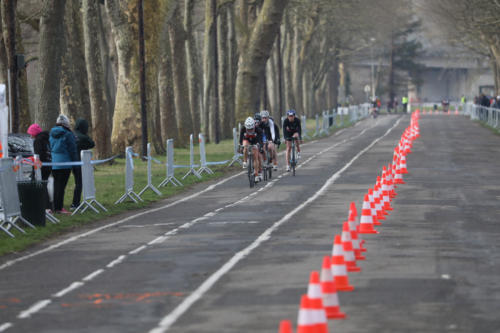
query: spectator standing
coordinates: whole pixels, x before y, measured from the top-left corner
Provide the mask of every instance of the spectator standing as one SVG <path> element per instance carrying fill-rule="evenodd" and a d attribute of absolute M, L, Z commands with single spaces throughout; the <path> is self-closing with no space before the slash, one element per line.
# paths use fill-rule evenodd
<path fill-rule="evenodd" d="M 95 145 L 94 141 L 88 136 L 88 130 L 89 126 L 88 122 L 84 119 L 77 119 L 74 129 L 75 137 L 76 135 L 77 155 L 77 160 L 80 162 L 81 158 L 80 154 L 82 150 L 87 150 L 93 148 Z M 81 166 L 76 166 L 72 168 L 74 176 L 75 185 L 72 204 L 70 210 L 76 209 L 80 204 L 82 189 L 82 179 Z"/>
<path fill-rule="evenodd" d="M 77 149 L 75 136 L 71 130 L 69 120 L 65 115 L 62 114 L 57 117 L 56 126 L 51 129 L 49 138 L 53 163 L 70 162 L 77 161 Z M 71 213 L 64 209 L 64 193 L 72 169 L 72 165 L 64 165 L 60 166 L 53 166 L 52 171 L 54 179 L 54 208 L 56 213 L 69 214 Z"/>
<path fill-rule="evenodd" d="M 27 132 L 34 140 L 33 145 L 34 154 L 38 155 L 41 162 L 51 162 L 51 155 L 49 137 L 49 131 L 43 131 L 38 124 L 34 123 L 35 124 L 30 125 Z M 52 170 L 51 166 L 41 166 L 41 172 L 42 180 L 47 182 Z M 51 209 L 53 208 L 49 197 L 46 185 L 45 184 L 46 196 L 46 209 Z"/>

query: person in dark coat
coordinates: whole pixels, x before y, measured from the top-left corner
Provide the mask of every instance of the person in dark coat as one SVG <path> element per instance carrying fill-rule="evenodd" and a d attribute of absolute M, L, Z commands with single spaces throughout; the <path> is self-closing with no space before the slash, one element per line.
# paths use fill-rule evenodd
<path fill-rule="evenodd" d="M 69 162 L 77 161 L 77 149 L 75 136 L 71 130 L 69 120 L 65 115 L 61 114 L 57 119 L 56 126 L 51 129 L 49 138 L 50 142 L 52 158 L 52 163 Z M 64 165 L 58 166 L 56 165 L 52 167 L 52 172 L 54 179 L 54 204 L 55 212 L 58 213 L 69 214 L 69 212 L 63 208 L 64 200 L 64 192 L 72 169 L 72 165 Z"/>
<path fill-rule="evenodd" d="M 88 122 L 84 119 L 77 119 L 74 129 L 74 132 L 76 136 L 77 150 L 77 158 L 79 162 L 81 159 L 81 151 L 90 149 L 94 147 L 95 145 L 94 141 L 88 136 L 88 130 L 89 126 Z M 73 171 L 75 182 L 75 186 L 73 196 L 73 201 L 70 210 L 76 209 L 80 204 L 82 189 L 82 175 L 80 166 L 75 166 L 77 167 L 73 167 Z"/>
<path fill-rule="evenodd" d="M 42 131 L 41 127 L 35 123 L 28 128 L 27 133 L 31 135 L 34 140 L 33 144 L 33 148 L 34 154 L 38 155 L 41 162 L 51 162 L 51 155 L 49 137 L 49 131 Z M 51 166 L 42 166 L 41 171 L 42 180 L 47 181 L 52 171 Z M 46 193 L 46 209 L 52 209 L 52 205 L 48 194 L 47 187 L 45 187 Z"/>

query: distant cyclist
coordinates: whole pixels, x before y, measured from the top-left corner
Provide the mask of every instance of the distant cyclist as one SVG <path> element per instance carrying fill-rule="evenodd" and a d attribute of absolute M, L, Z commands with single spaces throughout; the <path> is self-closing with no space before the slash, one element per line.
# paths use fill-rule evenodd
<path fill-rule="evenodd" d="M 301 124 L 300 119 L 296 117 L 296 113 L 295 110 L 287 110 L 287 117 L 283 123 L 283 130 L 284 138 L 286 141 L 286 149 L 287 171 L 290 171 L 290 163 L 291 143 L 292 137 L 296 138 L 297 160 L 299 160 L 301 155 L 300 151 L 301 129 Z"/>
<path fill-rule="evenodd" d="M 444 112 L 448 112 L 449 108 L 449 100 L 445 99 L 442 102 L 443 113 Z"/>
<path fill-rule="evenodd" d="M 248 117 L 245 121 L 244 125 L 240 131 L 240 135 L 239 144 L 244 147 L 243 151 L 244 155 L 243 168 L 247 168 L 248 148 L 251 145 L 256 145 L 256 147 L 253 147 L 252 151 L 254 163 L 255 178 L 255 182 L 261 181 L 261 177 L 259 174 L 260 166 L 259 151 L 263 144 L 263 133 L 260 128 L 256 127 L 254 119 L 252 117 Z"/>
<path fill-rule="evenodd" d="M 268 151 L 271 155 L 273 162 L 273 170 L 278 170 L 278 162 L 276 150 L 276 145 L 280 145 L 280 137 L 279 128 L 272 118 L 270 118 L 269 113 L 266 109 L 260 112 L 261 120 L 260 127 L 263 131 L 263 132 L 267 139 L 268 144 L 267 145 Z"/>

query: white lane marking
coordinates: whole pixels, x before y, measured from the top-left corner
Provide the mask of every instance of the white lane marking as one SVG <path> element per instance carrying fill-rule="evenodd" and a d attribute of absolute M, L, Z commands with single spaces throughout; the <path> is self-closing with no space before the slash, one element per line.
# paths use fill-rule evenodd
<path fill-rule="evenodd" d="M 250 253 L 264 242 L 270 239 L 272 233 L 281 225 L 287 221 L 298 212 L 315 200 L 327 190 L 340 176 L 348 168 L 362 155 L 387 135 L 398 125 L 402 118 L 400 118 L 385 134 L 375 140 L 369 145 L 357 154 L 343 167 L 329 178 L 319 190 L 313 195 L 263 232 L 260 236 L 244 249 L 238 252 L 227 262 L 214 273 L 206 280 L 194 291 L 180 303 L 177 307 L 162 319 L 156 328 L 152 329 L 149 333 L 156 333 L 165 332 L 196 302 L 203 297 L 204 294 L 211 289 L 216 282 L 230 270 L 240 261 L 249 255 Z"/>
<path fill-rule="evenodd" d="M 446 274 L 442 274 L 441 277 L 442 279 L 449 280 L 450 279 L 450 275 Z"/>
<path fill-rule="evenodd" d="M 212 225 L 216 225 L 239 224 L 257 224 L 261 222 L 257 221 L 216 221 L 214 222 L 210 222 L 207 224 Z"/>
<path fill-rule="evenodd" d="M 9 322 L 7 323 L 3 323 L 5 324 L 0 325 L 0 332 L 4 332 L 5 331 L 11 327 L 13 326 L 13 324 Z"/>
<path fill-rule="evenodd" d="M 79 282 L 73 282 L 71 285 L 55 294 L 51 295 L 54 297 L 61 297 L 70 292 L 84 285 L 84 284 L 85 283 L 77 281 Z"/>
<path fill-rule="evenodd" d="M 141 251 L 147 248 L 147 246 L 145 245 L 143 245 L 129 252 L 129 254 L 136 254 Z"/>
<path fill-rule="evenodd" d="M 175 224 L 176 223 L 170 222 L 166 222 L 168 223 L 157 223 L 153 224 L 137 225 L 130 225 L 120 226 L 120 228 L 142 228 L 156 226 L 167 226 Z"/>
<path fill-rule="evenodd" d="M 126 257 L 126 255 L 120 255 L 119 257 L 108 264 L 105 266 L 108 268 L 110 268 L 122 262 Z"/>
<path fill-rule="evenodd" d="M 28 259 L 55 249 L 84 237 L 91 235 L 98 232 L 121 224 L 147 214 L 156 212 L 176 205 L 183 202 L 190 200 L 210 191 L 223 184 L 243 174 L 244 170 L 219 182 L 211 185 L 201 191 L 185 197 L 173 202 L 160 207 L 150 209 L 132 215 L 115 222 L 111 223 L 78 235 L 69 238 L 43 249 L 18 258 L 10 260 L 1 265 L 0 266 L 0 271 L 14 264 Z"/>
<path fill-rule="evenodd" d="M 161 243 L 165 240 L 165 236 L 160 236 L 147 243 L 147 245 L 151 245 L 159 243 Z"/>
<path fill-rule="evenodd" d="M 95 271 L 82 279 L 82 280 L 87 282 L 90 281 L 99 275 L 104 272 L 104 269 L 99 269 Z"/>
<path fill-rule="evenodd" d="M 32 315 L 39 311 L 48 305 L 52 302 L 50 299 L 45 299 L 47 300 L 43 300 L 36 303 L 28 309 L 24 311 L 21 312 L 18 316 L 19 319 L 23 319 L 28 318 Z"/>

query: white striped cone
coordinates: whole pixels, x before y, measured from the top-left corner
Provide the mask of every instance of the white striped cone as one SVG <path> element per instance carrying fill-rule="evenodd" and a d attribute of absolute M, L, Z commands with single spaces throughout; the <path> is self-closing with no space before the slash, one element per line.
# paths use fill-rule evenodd
<path fill-rule="evenodd" d="M 310 275 L 310 279 L 308 287 L 308 292 L 307 294 L 309 302 L 309 307 L 312 309 L 314 317 L 314 321 L 318 330 L 318 331 L 325 332 L 328 330 L 327 325 L 327 319 L 325 310 L 322 299 L 323 298 L 320 281 L 319 272 L 317 271 L 312 271 Z"/>
<path fill-rule="evenodd" d="M 371 210 L 370 205 L 369 198 L 368 194 L 365 194 L 364 200 L 362 208 L 362 213 L 358 232 L 361 234 L 368 233 L 379 233 L 372 227 L 374 227 L 373 222 L 373 218 L 371 214 Z"/>
<path fill-rule="evenodd" d="M 331 270 L 331 261 L 329 256 L 324 256 L 321 273 L 321 280 L 320 280 L 323 297 L 323 303 L 326 312 L 327 318 L 334 319 L 343 319 L 346 317 L 345 314 L 340 311 L 340 307 L 338 298 L 337 291 L 334 280 Z"/>
<path fill-rule="evenodd" d="M 374 199 L 373 191 L 374 190 L 370 188 L 368 191 L 368 195 L 370 204 L 370 208 L 372 217 L 373 225 L 378 226 L 376 225 L 381 225 L 377 217 L 377 211 Z"/>
<path fill-rule="evenodd" d="M 349 284 L 348 275 L 347 265 L 345 261 L 344 247 L 343 246 L 340 235 L 335 235 L 334 240 L 333 252 L 332 257 L 332 272 L 336 284 L 337 290 L 342 291 L 351 291 L 355 289 Z"/>
<path fill-rule="evenodd" d="M 385 176 L 384 178 L 383 176 L 382 185 L 383 205 L 385 211 L 391 211 L 394 209 L 390 206 L 390 202 L 391 200 L 389 194 L 389 190 L 388 181 Z"/>
<path fill-rule="evenodd" d="M 351 235 L 348 222 L 344 222 L 343 227 L 342 235 L 343 236 L 339 237 L 343 247 L 344 258 L 347 268 L 348 272 L 360 272 L 361 268 L 356 265 L 356 261 L 353 244 L 352 245 Z"/>
<path fill-rule="evenodd" d="M 314 310 L 309 306 L 309 300 L 307 295 L 302 295 L 301 298 L 300 306 L 298 314 L 297 325 L 297 333 L 317 333 L 316 326 Z"/>
<path fill-rule="evenodd" d="M 401 165 L 400 169 L 402 174 L 408 174 L 406 161 L 406 157 L 407 156 L 403 155 L 401 157 Z"/>

